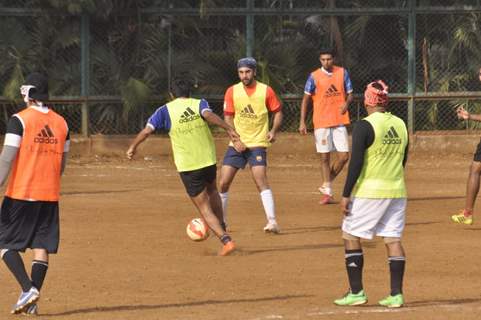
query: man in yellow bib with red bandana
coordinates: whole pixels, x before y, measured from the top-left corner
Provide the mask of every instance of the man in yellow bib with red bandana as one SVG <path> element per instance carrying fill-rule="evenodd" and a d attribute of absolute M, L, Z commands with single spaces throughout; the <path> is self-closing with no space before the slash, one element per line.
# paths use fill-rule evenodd
<path fill-rule="evenodd" d="M 224 111 L 225 121 L 236 129 L 240 136 L 241 144 L 231 142 L 226 152 L 221 170 L 220 185 L 220 193 L 224 214 L 224 222 L 226 222 L 228 197 L 228 190 L 238 170 L 244 168 L 248 162 L 264 208 L 267 220 L 264 231 L 270 233 L 278 233 L 279 229 L 276 218 L 273 196 L 267 178 L 267 155 L 266 150 L 274 140 L 282 121 L 281 104 L 271 87 L 256 80 L 256 62 L 254 58 L 248 57 L 239 60 L 237 65 L 240 82 L 228 88 L 225 94 L 224 105 Z M 273 113 L 273 125 L 269 131 L 269 112 Z"/>

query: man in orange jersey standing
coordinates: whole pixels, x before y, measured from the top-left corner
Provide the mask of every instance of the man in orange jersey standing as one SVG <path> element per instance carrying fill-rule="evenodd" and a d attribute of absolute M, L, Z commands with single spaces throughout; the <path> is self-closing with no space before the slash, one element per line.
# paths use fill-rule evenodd
<path fill-rule="evenodd" d="M 3 149 L 0 155 L 0 182 L 2 186 L 11 170 L 11 174 L 7 187 L 0 214 L 0 254 L 6 265 L 21 286 L 22 291 L 18 300 L 12 310 L 13 314 L 23 313 L 37 314 L 37 303 L 47 271 L 49 254 L 57 253 L 59 242 L 59 209 L 58 205 L 60 186 L 60 179 L 64 169 L 69 148 L 69 129 L 64 118 L 48 108 L 44 103 L 48 98 L 48 80 L 40 73 L 33 73 L 26 77 L 25 84 L 19 89 L 28 108 L 12 116 L 8 122 Z M 28 275 L 19 252 L 23 252 L 28 248 L 33 249 L 33 260 L 30 276 Z"/>
<path fill-rule="evenodd" d="M 303 135 L 307 135 L 306 123 L 305 123 L 308 105 L 312 100 L 313 108 L 313 118 L 315 142 L 317 151 L 321 157 L 321 170 L 322 184 L 319 190 L 321 194 L 320 204 L 327 204 L 332 203 L 333 196 L 331 183 L 341 171 L 349 158 L 349 152 L 348 137 L 346 126 L 350 123 L 348 109 L 349 105 L 353 99 L 351 81 L 347 70 L 341 67 L 334 65 L 334 52 L 330 49 L 321 49 L 320 56 L 321 67 L 310 74 L 306 83 L 301 108 L 299 132 Z M 337 162 L 331 164 L 330 157 L 333 151 L 337 151 Z"/>
<path fill-rule="evenodd" d="M 275 93 L 271 87 L 256 80 L 256 60 L 250 56 L 239 60 L 237 66 L 240 82 L 228 88 L 225 94 L 224 103 L 224 116 L 227 123 L 236 129 L 240 136 L 240 143 L 230 143 L 223 160 L 219 184 L 220 194 L 224 215 L 224 222 L 226 223 L 227 214 L 228 192 L 234 178 L 239 169 L 244 169 L 248 162 L 265 211 L 267 223 L 263 230 L 268 233 L 279 233 L 279 228 L 276 218 L 273 194 L 267 179 L 267 154 L 266 149 L 275 141 L 277 132 L 282 122 L 281 104 Z M 273 114 L 273 122 L 272 127 L 269 131 L 269 112 Z"/>

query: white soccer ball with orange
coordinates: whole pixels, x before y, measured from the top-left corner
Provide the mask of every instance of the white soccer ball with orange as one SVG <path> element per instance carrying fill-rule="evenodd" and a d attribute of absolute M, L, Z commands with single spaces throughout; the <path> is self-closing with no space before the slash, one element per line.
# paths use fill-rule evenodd
<path fill-rule="evenodd" d="M 194 241 L 202 241 L 208 238 L 209 236 L 209 228 L 207 224 L 204 219 L 200 218 L 193 218 L 188 224 L 186 228 L 186 232 L 190 239 Z"/>

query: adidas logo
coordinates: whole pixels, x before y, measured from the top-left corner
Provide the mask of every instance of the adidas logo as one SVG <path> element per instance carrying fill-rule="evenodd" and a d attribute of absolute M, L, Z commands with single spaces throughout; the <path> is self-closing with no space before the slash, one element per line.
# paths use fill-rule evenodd
<path fill-rule="evenodd" d="M 52 131 L 48 125 L 45 125 L 37 135 L 34 139 L 34 143 L 41 143 L 52 144 L 56 144 L 58 143 L 58 139 L 56 138 L 55 137 Z"/>
<path fill-rule="evenodd" d="M 350 262 L 352 263 L 348 264 L 348 267 L 358 267 L 358 265 L 354 262 Z"/>
<path fill-rule="evenodd" d="M 256 119 L 257 117 L 257 116 L 254 111 L 251 105 L 250 104 L 242 110 L 240 114 L 240 117 Z"/>
<path fill-rule="evenodd" d="M 383 144 L 401 144 L 402 140 L 399 136 L 394 127 L 391 127 L 385 135 L 382 141 Z"/>
<path fill-rule="evenodd" d="M 179 122 L 180 123 L 184 123 L 196 120 L 200 118 L 200 115 L 198 115 L 189 107 L 187 107 L 187 108 L 181 116 Z"/>
<path fill-rule="evenodd" d="M 325 95 L 327 97 L 336 96 L 340 95 L 340 93 L 334 84 L 330 84 L 332 85 L 326 90 Z"/>

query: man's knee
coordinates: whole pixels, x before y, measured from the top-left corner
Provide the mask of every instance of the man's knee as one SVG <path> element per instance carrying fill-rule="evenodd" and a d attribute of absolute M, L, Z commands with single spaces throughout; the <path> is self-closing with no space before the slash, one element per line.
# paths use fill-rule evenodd
<path fill-rule="evenodd" d="M 398 243 L 400 244 L 401 242 L 401 238 L 399 237 L 383 237 L 384 243 L 387 245 L 392 245 L 390 244 L 394 245 Z"/>
<path fill-rule="evenodd" d="M 345 164 L 349 159 L 349 153 L 345 152 L 343 153 L 338 153 L 338 161 L 341 163 Z"/>
<path fill-rule="evenodd" d="M 343 239 L 349 241 L 360 241 L 360 238 L 356 236 L 355 236 L 343 231 L 342 236 Z"/>
<path fill-rule="evenodd" d="M 227 181 L 223 179 L 220 179 L 219 184 L 219 192 L 222 193 L 228 192 L 230 185 L 231 184 Z"/>
<path fill-rule="evenodd" d="M 470 169 L 471 173 L 472 173 L 480 175 L 481 173 L 481 162 L 477 161 L 473 161 L 471 167 L 471 171 Z"/>
<path fill-rule="evenodd" d="M 330 153 L 320 153 L 320 159 L 321 163 L 325 163 L 329 164 L 330 160 Z"/>

